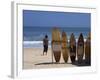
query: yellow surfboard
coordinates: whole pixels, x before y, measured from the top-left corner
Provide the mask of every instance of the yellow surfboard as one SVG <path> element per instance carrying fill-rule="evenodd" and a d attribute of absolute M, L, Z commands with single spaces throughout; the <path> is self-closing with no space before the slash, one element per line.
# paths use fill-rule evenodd
<path fill-rule="evenodd" d="M 67 40 L 67 36 L 65 32 L 62 32 L 62 53 L 64 61 L 67 62 L 68 60 L 68 53 Z"/>
<path fill-rule="evenodd" d="M 60 61 L 61 53 L 61 39 L 60 34 L 61 36 L 60 31 L 58 28 L 53 28 L 52 33 L 52 45 L 51 43 L 52 47 L 52 51 L 54 55 L 55 61 L 58 62 Z"/>

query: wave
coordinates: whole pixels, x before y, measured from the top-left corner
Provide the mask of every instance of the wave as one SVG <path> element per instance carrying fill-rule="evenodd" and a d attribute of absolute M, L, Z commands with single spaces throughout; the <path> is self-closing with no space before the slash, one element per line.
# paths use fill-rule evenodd
<path fill-rule="evenodd" d="M 32 44 L 43 43 L 42 41 L 24 41 L 24 44 Z"/>
<path fill-rule="evenodd" d="M 43 41 L 24 41 L 24 44 L 43 44 Z M 51 43 L 51 41 L 48 42 Z"/>

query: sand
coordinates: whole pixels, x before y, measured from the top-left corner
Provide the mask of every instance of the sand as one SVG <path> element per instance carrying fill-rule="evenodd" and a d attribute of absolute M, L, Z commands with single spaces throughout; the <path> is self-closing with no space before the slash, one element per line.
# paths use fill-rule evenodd
<path fill-rule="evenodd" d="M 52 52 L 50 48 L 49 47 L 47 55 L 45 55 L 47 54 L 43 55 L 43 49 L 41 48 L 24 48 L 23 56 L 24 54 L 23 61 L 23 69 L 37 69 L 52 68 L 57 68 L 70 67 L 74 67 L 77 65 L 72 65 L 70 59 L 70 58 L 69 56 L 68 63 L 64 63 L 64 61 L 62 57 L 62 54 L 61 56 L 60 63 L 59 64 L 55 63 L 54 57 L 53 60 L 53 64 L 52 61 Z"/>

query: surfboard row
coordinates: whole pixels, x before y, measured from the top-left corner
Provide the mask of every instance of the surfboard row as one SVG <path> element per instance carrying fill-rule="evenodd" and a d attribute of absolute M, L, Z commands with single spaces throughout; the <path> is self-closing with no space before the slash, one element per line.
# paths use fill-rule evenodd
<path fill-rule="evenodd" d="M 60 62 L 61 54 L 62 53 L 64 61 L 65 61 L 67 64 L 68 60 L 69 55 L 72 63 L 74 63 L 76 60 L 76 56 L 77 58 L 78 63 L 82 63 L 84 54 L 85 56 L 85 62 L 89 64 L 90 64 L 91 58 L 91 44 L 90 33 L 87 37 L 86 43 L 85 41 L 84 43 L 84 38 L 82 33 L 80 33 L 77 44 L 76 45 L 76 40 L 74 34 L 72 33 L 70 37 L 69 46 L 68 45 L 68 41 L 66 33 L 63 31 L 61 34 L 60 31 L 58 28 L 54 28 L 52 31 L 52 51 L 54 55 L 55 60 L 56 62 Z"/>

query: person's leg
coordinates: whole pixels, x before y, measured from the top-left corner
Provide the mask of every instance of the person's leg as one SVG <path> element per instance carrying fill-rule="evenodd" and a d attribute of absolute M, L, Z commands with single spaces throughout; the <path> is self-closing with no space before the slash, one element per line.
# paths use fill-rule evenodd
<path fill-rule="evenodd" d="M 48 48 L 48 44 L 46 47 L 46 56 L 47 54 Z"/>
<path fill-rule="evenodd" d="M 45 50 L 45 46 L 44 44 L 43 55 L 44 55 Z"/>

